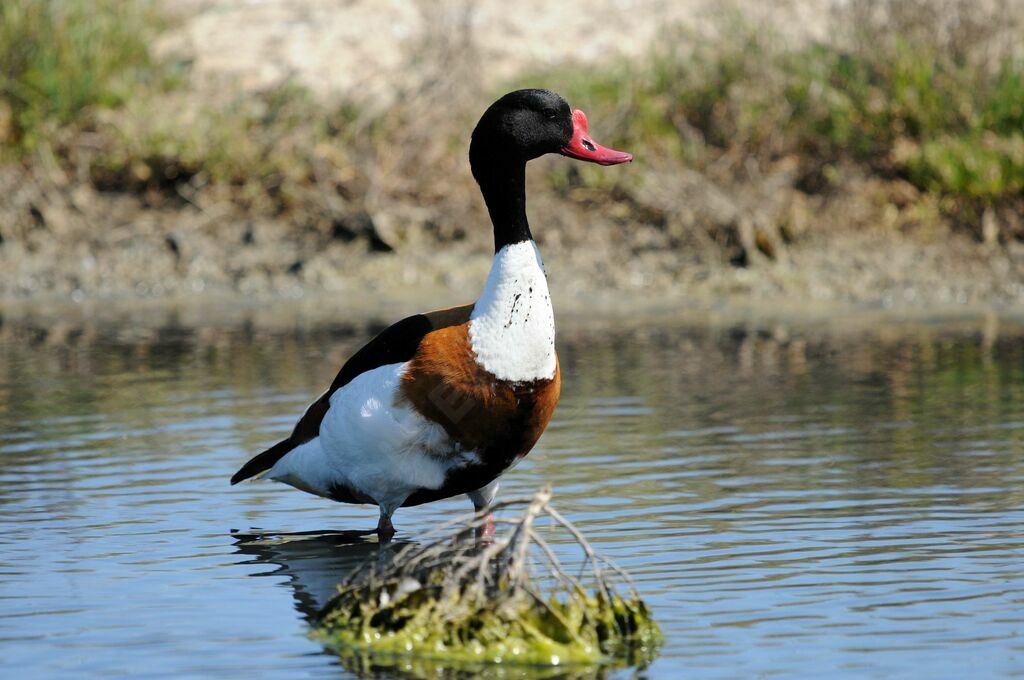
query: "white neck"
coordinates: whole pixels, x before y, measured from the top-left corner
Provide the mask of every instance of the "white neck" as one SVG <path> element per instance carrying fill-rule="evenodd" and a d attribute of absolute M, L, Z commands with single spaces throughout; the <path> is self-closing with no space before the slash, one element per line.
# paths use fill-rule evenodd
<path fill-rule="evenodd" d="M 552 378 L 555 372 L 554 321 L 549 292 L 541 258 L 535 243 L 531 240 L 508 245 L 497 252 L 483 291 L 472 311 L 469 332 L 472 348 L 480 365 L 499 379 L 521 382 Z"/>

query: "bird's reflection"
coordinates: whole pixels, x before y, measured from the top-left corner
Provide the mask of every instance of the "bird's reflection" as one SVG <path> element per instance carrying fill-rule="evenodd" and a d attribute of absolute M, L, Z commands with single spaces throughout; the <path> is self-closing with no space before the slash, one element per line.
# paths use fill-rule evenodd
<path fill-rule="evenodd" d="M 337 584 L 354 569 L 376 556 L 386 560 L 395 550 L 382 550 L 382 545 L 375 540 L 373 531 L 335 531 L 283 533 L 253 531 L 233 534 L 237 553 L 252 556 L 255 563 L 265 563 L 277 568 L 254 575 L 259 576 L 287 576 L 292 589 L 296 608 L 309 623 L 313 624 L 319 611 L 335 593 Z"/>

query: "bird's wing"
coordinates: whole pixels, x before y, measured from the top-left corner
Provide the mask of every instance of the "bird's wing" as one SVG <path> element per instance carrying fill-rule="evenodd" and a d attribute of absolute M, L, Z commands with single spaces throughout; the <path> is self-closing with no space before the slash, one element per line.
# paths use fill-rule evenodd
<path fill-rule="evenodd" d="M 469 304 L 407 317 L 387 328 L 356 352 L 343 366 L 328 389 L 308 407 L 289 437 L 249 460 L 231 479 L 232 485 L 268 470 L 285 455 L 297 446 L 318 436 L 322 421 L 330 406 L 331 395 L 363 373 L 385 365 L 406 362 L 414 357 L 425 335 L 439 329 L 462 324 L 469 320 L 473 305 Z"/>

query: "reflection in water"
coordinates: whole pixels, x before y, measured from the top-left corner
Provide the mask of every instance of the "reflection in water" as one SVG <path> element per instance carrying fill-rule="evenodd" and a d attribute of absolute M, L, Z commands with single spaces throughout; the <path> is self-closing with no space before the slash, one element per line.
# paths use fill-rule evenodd
<path fill-rule="evenodd" d="M 274 565 L 276 570 L 256 572 L 252 576 L 286 576 L 294 597 L 296 610 L 311 624 L 315 623 L 319 611 L 335 593 L 337 584 L 354 569 L 381 552 L 381 544 L 368 538 L 373 532 L 350 531 L 346 532 L 304 532 L 273 534 L 261 533 L 233 533 L 236 551 L 243 555 L 252 556 L 254 563 Z"/>
<path fill-rule="evenodd" d="M 844 677 L 1020 675 L 1024 656 L 1024 329 L 989 317 L 955 324 L 882 324 L 849 328 L 778 324 L 602 320 L 562 324 L 558 345 L 565 379 L 561 404 L 538 449 L 504 479 L 502 494 L 523 496 L 550 482 L 558 505 L 603 552 L 632 572 L 667 636 L 646 677 L 793 675 Z M 337 661 L 306 637 L 308 618 L 343 571 L 377 549 L 350 532 L 373 529 L 374 508 L 331 504 L 269 483 L 230 488 L 226 480 L 242 461 L 287 430 L 345 357 L 379 327 L 371 323 L 270 330 L 261 323 L 187 325 L 172 319 L 158 324 L 63 324 L 0 319 L 0 648 L 9 673 L 75 677 L 144 674 L 156 666 L 178 676 L 339 675 Z M 409 539 L 463 507 L 459 500 L 403 510 L 400 539 Z M 270 524 L 281 529 L 275 535 L 250 529 Z"/>

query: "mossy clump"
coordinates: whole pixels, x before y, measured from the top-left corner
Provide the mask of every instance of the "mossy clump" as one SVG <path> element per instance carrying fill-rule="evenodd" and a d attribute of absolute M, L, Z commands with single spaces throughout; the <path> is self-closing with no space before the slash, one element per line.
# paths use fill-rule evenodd
<path fill-rule="evenodd" d="M 481 543 L 479 534 L 490 518 L 480 515 L 469 516 L 431 532 L 430 539 L 413 547 L 400 548 L 384 567 L 378 561 L 356 570 L 339 587 L 339 592 L 322 611 L 315 635 L 340 653 L 367 652 L 374 654 L 425 657 L 453 663 L 508 663 L 542 665 L 644 664 L 652 658 L 662 636 L 648 609 L 622 571 L 600 558 L 572 525 L 547 504 L 551 493 L 544 489 L 532 498 L 503 502 L 496 509 L 526 505 L 521 518 L 498 521 L 509 530 L 491 541 Z M 535 531 L 538 518 L 547 518 L 553 527 L 563 529 L 577 543 L 583 556 L 586 577 L 577 578 L 565 572 L 548 542 Z M 616 584 L 627 584 L 627 594 L 617 593 Z"/>

